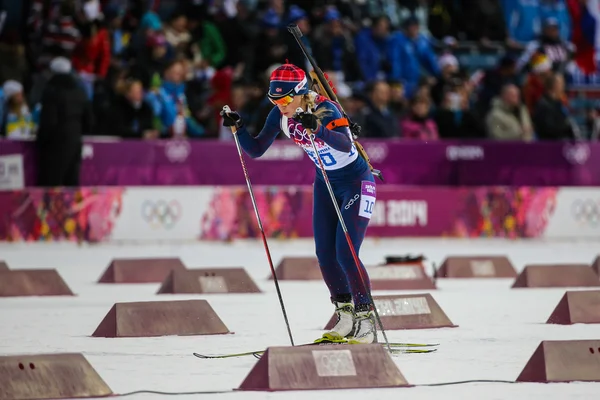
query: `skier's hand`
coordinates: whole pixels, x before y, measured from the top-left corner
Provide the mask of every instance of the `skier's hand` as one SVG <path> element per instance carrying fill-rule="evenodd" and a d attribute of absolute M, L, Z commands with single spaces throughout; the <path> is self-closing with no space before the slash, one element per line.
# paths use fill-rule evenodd
<path fill-rule="evenodd" d="M 317 117 L 313 114 L 308 113 L 304 112 L 297 112 L 293 117 L 293 119 L 301 123 L 303 127 L 312 131 L 313 132 L 317 130 L 319 126 L 319 121 Z"/>
<path fill-rule="evenodd" d="M 223 108 L 220 114 L 223 118 L 223 126 L 228 127 L 234 127 L 238 129 L 243 126 L 243 120 L 237 112 L 233 111 L 226 104 Z"/>

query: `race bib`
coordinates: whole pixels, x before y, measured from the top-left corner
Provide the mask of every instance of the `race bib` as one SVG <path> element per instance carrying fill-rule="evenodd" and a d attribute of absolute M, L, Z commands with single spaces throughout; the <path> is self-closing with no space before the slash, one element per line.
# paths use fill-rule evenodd
<path fill-rule="evenodd" d="M 359 216 L 369 219 L 371 218 L 374 206 L 376 199 L 376 186 L 374 182 L 368 181 L 362 181 L 360 203 Z"/>

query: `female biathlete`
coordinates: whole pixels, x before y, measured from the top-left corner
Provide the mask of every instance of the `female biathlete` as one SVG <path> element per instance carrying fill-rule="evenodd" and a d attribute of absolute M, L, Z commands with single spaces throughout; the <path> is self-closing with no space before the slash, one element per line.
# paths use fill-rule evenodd
<path fill-rule="evenodd" d="M 318 151 L 329 179 L 356 252 L 358 253 L 371 217 L 376 195 L 376 186 L 369 165 L 358 153 L 352 139 L 347 120 L 342 115 L 336 103 L 308 89 L 307 77 L 303 70 L 292 64 L 283 64 L 271 74 L 268 97 L 275 106 L 271 111 L 261 132 L 255 137 L 248 133 L 239 114 L 235 111 L 221 112 L 224 126 L 237 128 L 240 144 L 246 154 L 255 159 L 264 154 L 281 131 L 303 149 L 317 166 L 313 199 L 313 226 L 317 257 L 325 282 L 329 289 L 337 318 L 336 326 L 314 342 L 333 342 L 372 343 L 378 340 L 372 308 L 369 300 L 370 282 L 364 264 L 357 266 L 343 231 L 329 193 L 317 158 L 308 135 L 313 134 Z M 308 112 L 295 113 L 299 107 Z M 358 268 L 362 270 L 363 280 Z"/>

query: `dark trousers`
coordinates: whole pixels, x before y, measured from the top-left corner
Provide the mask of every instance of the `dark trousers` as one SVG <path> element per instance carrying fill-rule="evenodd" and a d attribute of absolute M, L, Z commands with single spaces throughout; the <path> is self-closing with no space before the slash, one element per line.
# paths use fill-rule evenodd
<path fill-rule="evenodd" d="M 313 206 L 313 226 L 316 249 L 316 253 L 325 282 L 329 289 L 333 300 L 343 301 L 351 297 L 356 306 L 364 306 L 369 304 L 367 287 L 370 291 L 370 283 L 366 269 L 360 259 L 358 267 L 352 254 L 326 185 L 323 180 L 317 178 L 314 185 Z M 364 239 L 372 210 L 374 201 L 367 201 L 363 195 L 363 182 L 370 182 L 374 184 L 373 176 L 370 171 L 350 182 L 336 182 L 332 184 L 335 196 L 349 233 L 350 238 L 357 255 Z"/>
<path fill-rule="evenodd" d="M 82 143 L 64 144 L 60 146 L 55 145 L 51 146 L 38 148 L 38 163 L 37 167 L 38 173 L 37 186 L 44 187 L 53 187 L 60 186 L 75 187 L 79 186 L 80 178 L 80 171 L 82 156 Z"/>

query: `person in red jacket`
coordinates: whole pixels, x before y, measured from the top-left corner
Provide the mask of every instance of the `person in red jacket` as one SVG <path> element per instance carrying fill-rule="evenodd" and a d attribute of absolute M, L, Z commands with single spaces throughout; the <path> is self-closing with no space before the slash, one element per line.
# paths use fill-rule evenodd
<path fill-rule="evenodd" d="M 82 28 L 82 39 L 78 44 L 75 49 L 72 56 L 72 62 L 73 68 L 80 76 L 84 84 L 89 97 L 93 97 L 93 91 L 95 80 L 105 78 L 109 68 L 111 59 L 111 47 L 109 31 L 98 19 L 85 24 Z"/>

